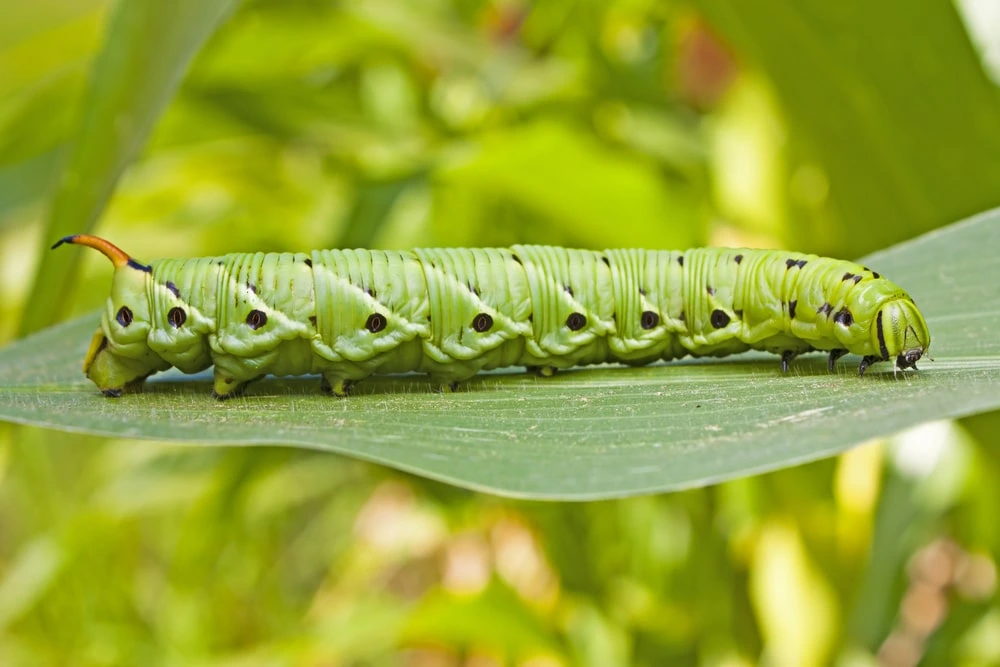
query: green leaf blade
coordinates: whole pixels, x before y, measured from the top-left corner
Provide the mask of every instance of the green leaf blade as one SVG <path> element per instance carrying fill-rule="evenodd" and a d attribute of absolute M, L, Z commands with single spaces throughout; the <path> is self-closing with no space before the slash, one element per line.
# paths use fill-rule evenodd
<path fill-rule="evenodd" d="M 823 252 L 841 254 L 852 249 L 862 252 L 888 245 L 909 233 L 933 229 L 943 220 L 954 220 L 1000 204 L 996 183 L 1000 181 L 1000 126 L 994 121 L 1000 113 L 1000 93 L 985 73 L 954 3 L 935 0 L 918 6 L 904 0 L 890 0 L 874 4 L 863 0 L 747 3 L 736 0 L 695 0 L 693 4 L 740 55 L 760 68 L 771 81 L 790 125 L 790 135 L 808 160 L 815 161 L 829 184 L 829 199 L 824 203 L 835 215 L 843 234 L 825 243 Z M 822 237 L 825 223 L 807 206 L 797 216 L 792 238 L 804 245 Z M 933 35 L 933 49 L 909 35 Z"/>
<path fill-rule="evenodd" d="M 921 372 L 894 374 L 886 363 L 858 379 L 856 358 L 838 365 L 838 373 L 828 374 L 823 356 L 802 357 L 785 376 L 774 356 L 753 353 L 721 360 L 690 360 L 641 368 L 590 368 L 561 373 L 550 380 L 511 372 L 481 376 L 456 394 L 433 394 L 421 377 L 379 378 L 361 384 L 357 395 L 342 401 L 320 394 L 317 379 L 269 379 L 252 387 L 247 397 L 219 404 L 210 397 L 208 375 L 192 378 L 170 373 L 149 381 L 145 393 L 111 401 L 101 396 L 80 372 L 80 363 L 97 319 L 93 315 L 46 331 L 0 351 L 0 419 L 78 432 L 222 445 L 289 445 L 337 452 L 482 491 L 517 497 L 578 500 L 634 495 L 697 486 L 826 457 L 857 443 L 928 421 L 970 415 L 1000 407 L 1000 275 L 993 251 L 1000 246 L 1000 209 L 866 258 L 863 262 L 905 286 L 925 312 L 931 329 L 933 362 L 921 362 Z"/>
<path fill-rule="evenodd" d="M 76 141 L 69 153 L 65 170 L 53 196 L 47 222 L 44 246 L 68 234 L 87 232 L 91 229 L 111 195 L 120 175 L 145 142 L 156 120 L 173 95 L 194 55 L 234 4 L 235 0 L 154 0 L 147 2 L 119 2 L 111 19 L 105 43 L 97 58 L 82 104 L 84 111 Z M 39 266 L 32 292 L 33 297 L 24 313 L 21 332 L 35 331 L 55 321 L 58 312 L 44 305 L 69 289 L 79 258 L 54 258 L 46 252 Z"/>

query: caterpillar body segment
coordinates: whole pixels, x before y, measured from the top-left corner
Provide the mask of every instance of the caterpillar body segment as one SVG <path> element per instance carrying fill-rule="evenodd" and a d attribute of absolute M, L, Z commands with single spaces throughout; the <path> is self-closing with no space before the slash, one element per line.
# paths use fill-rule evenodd
<path fill-rule="evenodd" d="M 142 264 L 103 239 L 78 235 L 59 241 L 90 246 L 106 254 L 115 266 L 112 290 L 83 368 L 88 376 L 109 397 L 139 388 L 147 376 L 172 366 L 190 374 L 214 365 L 214 394 L 221 399 L 236 395 L 250 382 L 267 375 L 321 374 L 324 391 L 345 396 L 353 384 L 373 374 L 419 371 L 447 391 L 482 370 L 521 365 L 544 376 L 571 366 L 609 362 L 638 365 L 685 356 L 723 356 L 755 348 L 779 354 L 783 371 L 797 355 L 814 350 L 828 351 L 831 372 L 837 359 L 848 352 L 862 356 L 860 374 L 874 362 L 895 359 L 896 369 L 912 368 L 929 347 L 930 337 L 924 318 L 903 289 L 856 263 L 788 252 L 739 249 L 695 249 L 682 252 L 629 249 L 594 251 L 542 246 L 473 249 L 361 250 L 319 250 L 308 253 L 248 253 L 189 259 L 165 259 Z"/>

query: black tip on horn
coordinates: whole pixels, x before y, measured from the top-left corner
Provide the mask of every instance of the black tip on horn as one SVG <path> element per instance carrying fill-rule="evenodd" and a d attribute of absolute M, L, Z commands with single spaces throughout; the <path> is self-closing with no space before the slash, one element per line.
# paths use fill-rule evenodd
<path fill-rule="evenodd" d="M 62 245 L 66 243 L 73 243 L 77 235 L 71 235 L 62 238 L 53 245 L 52 245 L 50 249 L 55 249 Z"/>

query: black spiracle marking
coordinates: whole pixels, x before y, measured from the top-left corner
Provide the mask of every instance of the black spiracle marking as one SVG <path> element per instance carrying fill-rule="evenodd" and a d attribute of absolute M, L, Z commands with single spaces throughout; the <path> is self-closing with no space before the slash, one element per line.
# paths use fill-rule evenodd
<path fill-rule="evenodd" d="M 730 315 L 719 309 L 717 309 L 712 312 L 710 320 L 713 327 L 717 329 L 723 328 L 729 324 L 731 320 Z"/>
<path fill-rule="evenodd" d="M 519 256 L 515 254 L 512 254 L 511 257 L 513 261 L 520 265 L 523 265 L 523 261 L 519 258 Z"/>
<path fill-rule="evenodd" d="M 264 312 L 255 309 L 248 314 L 246 319 L 246 323 L 251 329 L 256 330 L 264 326 L 267 322 L 267 316 Z"/>
<path fill-rule="evenodd" d="M 645 330 L 649 330 L 654 328 L 659 324 L 660 318 L 657 312 L 651 311 L 643 311 L 640 317 L 640 326 Z"/>
<path fill-rule="evenodd" d="M 586 317 L 582 313 L 576 312 L 572 312 L 568 317 L 566 321 L 566 326 L 572 331 L 577 331 L 583 329 L 587 323 Z"/>
<path fill-rule="evenodd" d="M 677 261 L 679 265 L 683 267 L 684 263 L 684 257 L 683 255 L 679 255 L 677 258 Z"/>
<path fill-rule="evenodd" d="M 309 316 L 309 320 L 312 326 L 315 327 L 317 326 L 317 316 L 313 315 Z"/>
<path fill-rule="evenodd" d="M 366 292 L 371 299 L 376 299 L 377 295 L 376 290 L 372 288 L 367 288 Z"/>
<path fill-rule="evenodd" d="M 854 322 L 853 314 L 845 307 L 844 307 L 834 315 L 834 321 L 846 327 L 850 327 Z"/>
<path fill-rule="evenodd" d="M 170 325 L 174 328 L 180 328 L 186 321 L 186 312 L 181 307 L 174 307 L 168 312 L 167 319 Z"/>
<path fill-rule="evenodd" d="M 166 290 L 167 288 L 176 298 L 180 298 L 179 290 L 176 286 L 171 280 L 165 283 Z"/>
<path fill-rule="evenodd" d="M 493 319 L 488 313 L 478 313 L 473 320 L 472 327 L 476 332 L 483 333 L 490 330 L 494 323 Z"/>
<path fill-rule="evenodd" d="M 133 313 L 127 306 L 123 306 L 117 311 L 116 318 L 117 322 L 123 327 L 128 327 L 133 321 Z"/>
<path fill-rule="evenodd" d="M 257 287 L 252 283 L 248 281 L 246 284 L 247 289 L 254 294 L 258 294 Z"/>
<path fill-rule="evenodd" d="M 734 309 L 734 313 L 735 315 L 738 319 L 742 319 L 744 311 L 741 309 Z"/>
<path fill-rule="evenodd" d="M 821 306 L 817 309 L 817 314 L 825 314 L 828 318 L 832 312 L 833 308 L 830 303 L 826 302 Z"/>
<path fill-rule="evenodd" d="M 796 314 L 797 300 L 793 300 L 788 303 L 788 310 L 790 319 L 794 319 Z"/>
<path fill-rule="evenodd" d="M 377 333 L 385 329 L 387 325 L 387 319 L 382 313 L 373 313 L 367 318 L 365 328 L 372 333 Z"/>
<path fill-rule="evenodd" d="M 564 290 L 571 298 L 575 297 L 574 291 L 572 287 L 568 285 L 566 285 L 565 287 L 564 285 Z"/>
<path fill-rule="evenodd" d="M 305 265 L 311 268 L 313 265 L 311 258 L 306 258 L 304 261 Z"/>
<path fill-rule="evenodd" d="M 610 267 L 610 261 L 608 257 L 602 255 L 601 260 L 606 266 Z"/>
<path fill-rule="evenodd" d="M 715 288 L 711 286 L 707 286 L 706 289 L 707 293 L 709 296 L 713 296 L 717 293 Z"/>
<path fill-rule="evenodd" d="M 842 281 L 854 280 L 855 285 L 862 280 L 862 276 L 854 274 L 850 272 L 846 272 L 842 277 Z"/>
<path fill-rule="evenodd" d="M 807 264 L 807 260 L 798 260 L 789 258 L 791 259 L 786 260 L 786 268 L 790 269 L 796 266 L 801 269 Z"/>
<path fill-rule="evenodd" d="M 733 259 L 736 264 L 740 264 L 741 263 L 743 259 L 743 255 L 741 254 L 737 254 Z"/>

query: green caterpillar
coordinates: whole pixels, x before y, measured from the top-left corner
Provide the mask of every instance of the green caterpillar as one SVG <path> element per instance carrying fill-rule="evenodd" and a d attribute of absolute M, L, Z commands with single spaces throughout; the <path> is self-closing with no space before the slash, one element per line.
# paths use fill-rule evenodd
<path fill-rule="evenodd" d="M 149 375 L 173 366 L 188 374 L 214 366 L 214 395 L 221 400 L 238 394 L 248 383 L 266 375 L 322 374 L 324 390 L 343 397 L 354 383 L 373 374 L 421 371 L 447 391 L 484 369 L 521 365 L 547 376 L 559 368 L 608 362 L 636 365 L 694 355 L 723 356 L 755 348 L 780 354 L 783 372 L 798 354 L 815 350 L 829 351 L 828 369 L 846 352 L 862 355 L 859 376 L 874 362 L 895 359 L 895 369 L 914 368 L 931 341 L 925 320 L 907 293 L 875 272 L 851 262 L 781 251 L 730 249 L 586 251 L 544 246 L 514 246 L 508 249 L 321 250 L 310 253 L 258 253 L 140 263 L 109 242 L 91 235 L 74 235 L 58 241 L 96 248 L 116 266 L 111 295 L 84 363 L 84 372 L 108 397 L 139 388 Z"/>

